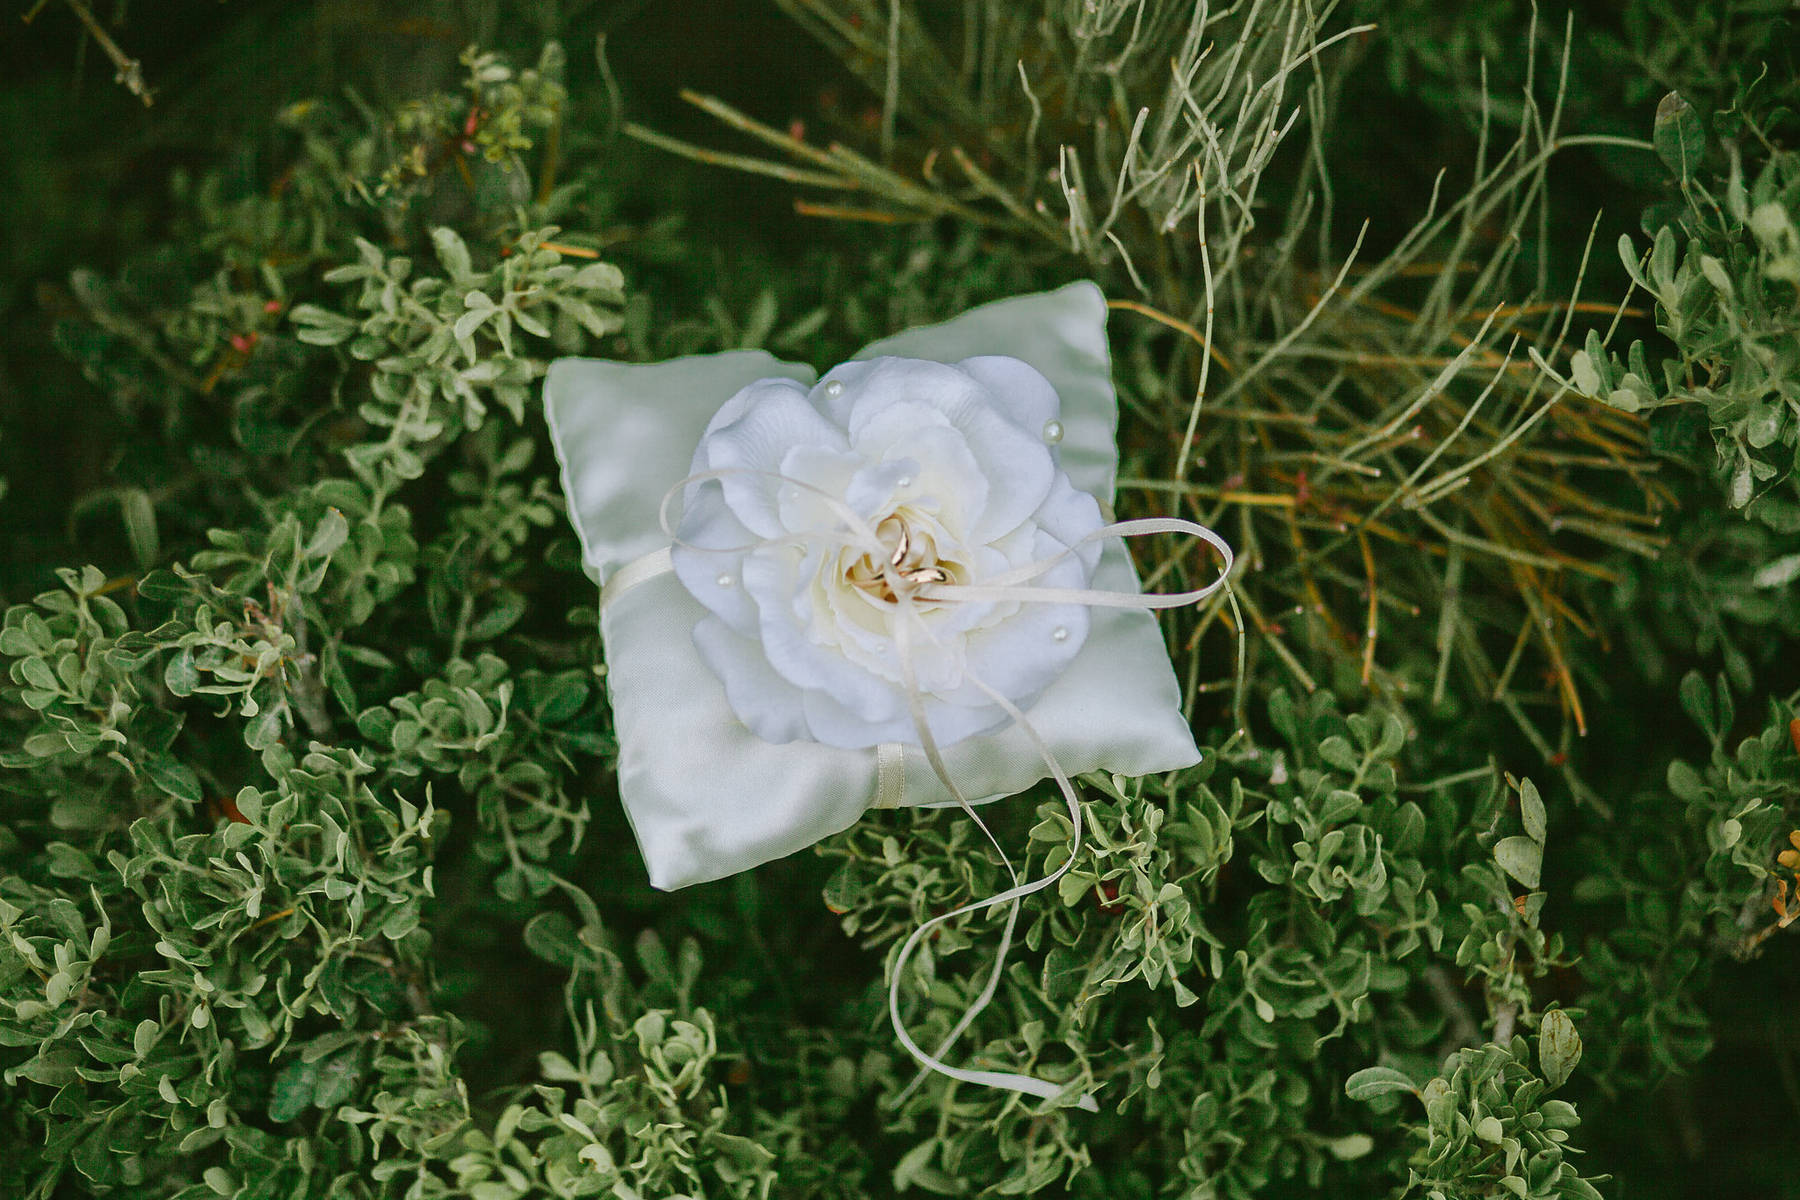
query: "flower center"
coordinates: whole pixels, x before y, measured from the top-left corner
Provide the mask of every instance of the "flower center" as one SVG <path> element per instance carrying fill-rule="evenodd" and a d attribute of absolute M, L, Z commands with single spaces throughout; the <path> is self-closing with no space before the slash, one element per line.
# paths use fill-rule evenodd
<path fill-rule="evenodd" d="M 885 549 L 882 557 L 868 552 L 851 561 L 844 574 L 844 581 L 870 598 L 886 604 L 898 603 L 894 582 L 898 581 L 901 590 L 910 594 L 918 588 L 952 581 L 952 564 L 939 559 L 938 548 L 932 534 L 896 513 L 883 518 L 876 526 L 875 533 Z"/>

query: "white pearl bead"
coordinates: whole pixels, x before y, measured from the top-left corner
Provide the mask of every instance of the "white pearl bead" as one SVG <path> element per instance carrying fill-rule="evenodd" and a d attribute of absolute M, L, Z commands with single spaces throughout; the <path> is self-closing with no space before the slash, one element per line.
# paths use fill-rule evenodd
<path fill-rule="evenodd" d="M 728 573 L 721 573 L 717 576 L 715 581 L 718 587 L 723 588 L 731 588 L 735 583 L 734 577 Z"/>
<path fill-rule="evenodd" d="M 900 476 L 896 481 L 896 488 L 901 489 L 911 488 L 913 482 L 912 476 Z"/>
<path fill-rule="evenodd" d="M 1056 444 L 1062 442 L 1065 432 L 1064 427 L 1061 422 L 1053 419 L 1045 423 L 1042 432 L 1042 440 L 1050 444 Z"/>
<path fill-rule="evenodd" d="M 844 385 L 841 381 L 833 380 L 825 384 L 824 391 L 826 396 L 834 399 L 840 396 L 844 390 Z"/>
<path fill-rule="evenodd" d="M 1066 642 L 1070 636 L 1070 632 L 1066 627 L 1058 626 L 1052 632 L 1051 636 L 1053 640 L 1059 643 Z"/>

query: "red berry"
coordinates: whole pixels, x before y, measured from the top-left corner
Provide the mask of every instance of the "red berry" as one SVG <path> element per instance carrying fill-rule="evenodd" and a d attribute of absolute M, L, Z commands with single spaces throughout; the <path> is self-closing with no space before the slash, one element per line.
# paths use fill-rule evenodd
<path fill-rule="evenodd" d="M 1096 885 L 1096 891 L 1099 898 L 1098 909 L 1103 913 L 1110 915 L 1117 915 L 1124 912 L 1126 906 L 1118 900 L 1119 894 L 1119 888 L 1117 883 L 1112 881 L 1102 881 Z"/>

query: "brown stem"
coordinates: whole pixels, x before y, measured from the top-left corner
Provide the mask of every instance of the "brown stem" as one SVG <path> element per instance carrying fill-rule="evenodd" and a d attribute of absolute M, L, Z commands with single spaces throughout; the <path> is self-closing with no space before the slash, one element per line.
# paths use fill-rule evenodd
<path fill-rule="evenodd" d="M 122 84 L 133 94 L 139 97 L 147 107 L 153 105 L 153 93 L 144 80 L 141 63 L 125 53 L 93 15 L 84 0 L 64 0 L 66 4 L 116 68 L 116 81 Z"/>

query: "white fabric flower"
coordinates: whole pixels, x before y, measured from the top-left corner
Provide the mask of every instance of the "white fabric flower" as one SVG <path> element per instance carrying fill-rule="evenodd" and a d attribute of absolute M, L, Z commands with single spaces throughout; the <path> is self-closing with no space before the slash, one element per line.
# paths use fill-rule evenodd
<path fill-rule="evenodd" d="M 944 746 L 1007 723 L 1009 716 L 981 684 L 1026 709 L 1073 660 L 1087 639 L 1088 611 L 1083 605 L 931 597 L 933 584 L 976 585 L 1034 563 L 1060 559 L 1030 584 L 1065 589 L 1088 588 L 1102 548 L 1091 535 L 1105 523 L 1095 498 L 1075 488 L 1056 460 L 1061 402 L 1042 374 L 1017 359 L 988 355 L 950 364 L 894 356 L 841 365 L 809 389 L 788 378 L 759 379 L 732 396 L 711 420 L 692 460 L 693 474 L 724 473 L 690 488 L 672 557 L 677 576 L 709 613 L 694 629 L 694 641 L 741 721 L 766 742 L 809 740 L 850 749 L 921 741 L 906 691 L 905 653 L 934 739 Z M 861 519 L 863 541 L 852 540 L 845 508 Z M 903 648 L 895 634 L 901 622 L 911 622 Z"/>

